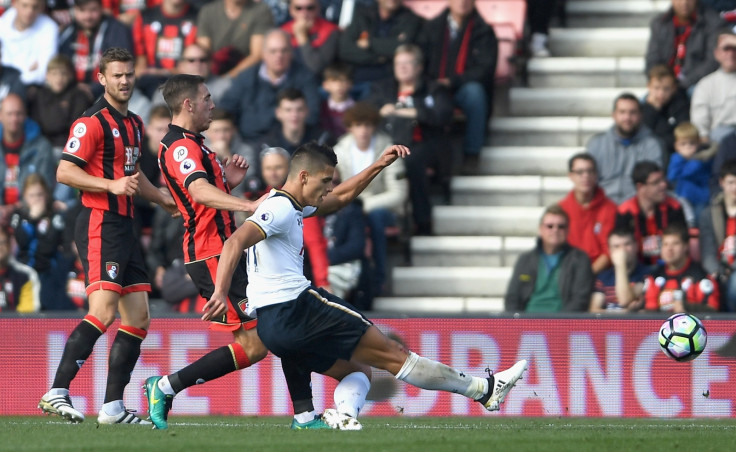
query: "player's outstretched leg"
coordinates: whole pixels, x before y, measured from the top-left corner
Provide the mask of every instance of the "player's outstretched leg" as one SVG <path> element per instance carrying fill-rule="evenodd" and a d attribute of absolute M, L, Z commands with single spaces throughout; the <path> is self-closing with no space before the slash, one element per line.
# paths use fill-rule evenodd
<path fill-rule="evenodd" d="M 521 360 L 508 369 L 494 374 L 487 379 L 489 389 L 485 396 L 478 400 L 488 411 L 498 411 L 506 396 L 515 385 L 518 380 L 523 378 L 523 374 L 527 369 L 527 360 Z"/>
<path fill-rule="evenodd" d="M 159 381 L 163 378 L 160 376 L 154 376 L 148 378 L 143 386 L 146 399 L 148 402 L 148 408 L 149 416 L 151 421 L 157 429 L 168 429 L 168 413 L 172 406 L 174 395 L 164 393 L 159 386 Z"/>

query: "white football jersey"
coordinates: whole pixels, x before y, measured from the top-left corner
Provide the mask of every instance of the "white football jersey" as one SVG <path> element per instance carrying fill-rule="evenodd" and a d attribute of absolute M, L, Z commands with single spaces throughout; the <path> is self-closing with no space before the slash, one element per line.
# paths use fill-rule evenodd
<path fill-rule="evenodd" d="M 248 300 L 247 314 L 254 316 L 256 308 L 293 300 L 311 284 L 303 274 L 304 247 L 303 243 L 303 217 L 313 215 L 317 208 L 310 206 L 302 207 L 292 196 L 283 191 L 273 189 L 268 198 L 262 202 L 252 216 L 247 219 L 258 227 L 266 238 L 247 250 L 247 267 L 249 283 L 247 289 Z"/>

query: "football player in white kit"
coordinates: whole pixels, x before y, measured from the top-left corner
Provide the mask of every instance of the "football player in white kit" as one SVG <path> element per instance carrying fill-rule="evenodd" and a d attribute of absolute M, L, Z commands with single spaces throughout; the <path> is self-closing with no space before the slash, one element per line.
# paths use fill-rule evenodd
<path fill-rule="evenodd" d="M 410 153 L 406 146 L 394 145 L 386 148 L 378 160 L 361 172 L 332 189 L 332 178 L 337 159 L 331 147 L 309 143 L 298 148 L 292 156 L 287 181 L 281 190 L 273 190 L 252 215 L 224 244 L 217 271 L 215 290 L 205 308 L 205 317 L 220 315 L 226 307 L 226 299 L 233 271 L 243 251 L 247 249 L 248 272 L 249 276 L 247 314 L 258 318 L 257 332 L 265 346 L 277 356 L 293 360 L 315 372 L 330 374 L 330 368 L 340 360 L 353 360 L 388 371 L 398 379 L 423 389 L 440 390 L 461 394 L 479 402 L 489 411 L 498 411 L 505 397 L 527 368 L 527 360 L 521 360 L 508 369 L 485 377 L 470 376 L 441 363 L 419 356 L 385 335 L 358 311 L 346 302 L 324 290 L 314 287 L 303 275 L 303 240 L 302 223 L 305 216 L 329 214 L 347 205 L 387 166 Z"/>

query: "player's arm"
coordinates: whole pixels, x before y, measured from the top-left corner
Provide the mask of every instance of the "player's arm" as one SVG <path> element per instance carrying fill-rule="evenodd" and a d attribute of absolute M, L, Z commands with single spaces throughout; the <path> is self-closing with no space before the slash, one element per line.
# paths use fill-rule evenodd
<path fill-rule="evenodd" d="M 139 183 L 139 174 L 137 173 L 131 176 L 125 176 L 121 178 L 113 180 L 90 175 L 83 169 L 74 163 L 66 160 L 61 160 L 57 169 L 57 180 L 58 182 L 83 191 L 92 192 L 109 192 L 116 195 L 123 195 L 132 196 L 137 192 Z"/>
<path fill-rule="evenodd" d="M 249 165 L 246 158 L 241 155 L 235 154 L 224 162 L 223 161 L 225 176 L 228 186 L 232 189 L 238 186 L 243 180 L 249 168 Z"/>
<path fill-rule="evenodd" d="M 188 190 L 194 201 L 199 204 L 212 208 L 220 210 L 252 212 L 257 208 L 259 202 L 242 199 L 229 194 L 223 191 L 211 184 L 204 178 L 199 178 L 192 181 L 188 186 Z"/>
<path fill-rule="evenodd" d="M 336 186 L 333 191 L 326 196 L 314 215 L 325 215 L 337 211 L 354 200 L 383 169 L 390 165 L 400 157 L 403 158 L 410 154 L 409 148 L 402 145 L 393 145 L 386 148 L 377 161 L 372 164 L 359 173 Z"/>
<path fill-rule="evenodd" d="M 202 320 L 207 320 L 224 314 L 227 308 L 227 294 L 229 291 L 233 273 L 241 257 L 244 250 L 249 248 L 262 240 L 266 238 L 264 231 L 252 221 L 245 221 L 225 242 L 219 260 L 215 281 L 215 289 L 213 294 L 203 308 L 203 313 Z"/>
<path fill-rule="evenodd" d="M 167 190 L 160 190 L 151 183 L 140 169 L 140 165 L 138 163 L 136 176 L 138 174 L 139 192 L 140 196 L 149 201 L 158 204 L 174 217 L 177 217 L 181 215 L 173 198 Z"/>

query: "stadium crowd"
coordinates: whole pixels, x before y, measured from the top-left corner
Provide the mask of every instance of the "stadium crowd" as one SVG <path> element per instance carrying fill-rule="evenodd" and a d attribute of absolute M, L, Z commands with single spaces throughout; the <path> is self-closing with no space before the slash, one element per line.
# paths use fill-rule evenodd
<path fill-rule="evenodd" d="M 234 194 L 253 200 L 285 182 L 290 154 L 309 140 L 333 145 L 339 158 L 336 178 L 346 179 L 367 168 L 390 143 L 410 146 L 413 155 L 384 172 L 346 211 L 305 221 L 306 273 L 315 284 L 343 295 L 361 309 L 369 309 L 372 297 L 388 292 L 388 236 L 433 235 L 431 191 L 447 192 L 452 174 L 476 175 L 492 112 L 499 39 L 471 0 L 448 0 L 439 15 L 427 21 L 399 0 L 198 0 L 80 0 L 70 1 L 16 0 L 0 3 L 0 178 L 0 311 L 85 310 L 84 277 L 71 234 L 80 206 L 75 191 L 57 182 L 55 172 L 73 121 L 103 93 L 97 75 L 101 54 L 110 47 L 123 47 L 135 55 L 137 82 L 129 107 L 145 121 L 139 160 L 141 170 L 156 186 L 165 187 L 156 155 L 171 118 L 159 88 L 173 73 L 204 76 L 217 108 L 205 142 L 223 161 L 240 154 L 250 162 L 249 174 Z M 588 141 L 586 152 L 570 158 L 568 170 L 574 189 L 557 205 L 548 207 L 540 220 L 538 246 L 518 258 L 505 300 L 507 311 L 736 311 L 736 45 L 736 1 L 672 0 L 672 7 L 652 20 L 650 41 L 646 49 L 647 93 L 642 99 L 626 92 L 613 99 L 612 127 Z M 183 269 L 182 224 L 157 206 L 137 198 L 135 206 L 136 227 L 145 252 L 155 297 L 166 299 L 172 311 L 198 311 L 204 303 Z M 524 55 L 548 57 L 547 35 L 555 1 L 528 0 L 529 39 Z M 457 169 L 450 134 L 462 122 Z"/>

